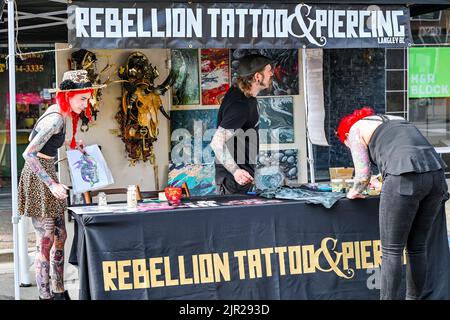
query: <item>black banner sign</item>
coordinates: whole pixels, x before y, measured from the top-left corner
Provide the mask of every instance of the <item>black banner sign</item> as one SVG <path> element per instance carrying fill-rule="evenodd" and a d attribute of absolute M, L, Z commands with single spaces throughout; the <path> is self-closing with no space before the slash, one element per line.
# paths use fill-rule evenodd
<path fill-rule="evenodd" d="M 401 6 L 323 5 L 294 4 L 190 3 L 153 2 L 128 4 L 115 2 L 108 4 L 97 2 L 82 2 L 74 1 L 68 8 L 68 35 L 69 43 L 78 48 L 122 48 L 126 49 L 139 48 L 289 48 L 314 47 L 324 48 L 405 47 L 411 43 L 409 9 Z"/>
<path fill-rule="evenodd" d="M 379 299 L 381 251 L 378 226 L 378 197 L 359 201 L 341 200 L 328 210 L 321 206 L 292 201 L 273 204 L 180 209 L 165 211 L 122 213 L 74 214 L 78 225 L 78 240 L 74 241 L 70 262 L 79 264 L 80 299 L 164 299 L 215 300 L 266 299 L 270 300 L 289 299 Z M 429 242 L 428 253 L 429 276 L 425 286 L 425 299 L 448 299 L 450 295 L 450 255 L 447 240 L 444 209 L 435 221 Z M 401 296 L 405 297 L 405 283 L 403 279 Z M 406 267 L 405 255 L 402 263 Z"/>

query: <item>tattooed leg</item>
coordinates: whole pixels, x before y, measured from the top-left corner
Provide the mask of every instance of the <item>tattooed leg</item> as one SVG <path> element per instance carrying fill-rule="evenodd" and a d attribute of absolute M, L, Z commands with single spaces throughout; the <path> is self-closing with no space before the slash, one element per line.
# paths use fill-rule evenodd
<path fill-rule="evenodd" d="M 53 244 L 54 234 L 54 219 L 50 218 L 37 218 L 33 217 L 32 222 L 35 229 L 37 250 L 35 258 L 35 265 L 36 281 L 39 291 L 40 298 L 49 299 L 52 297 L 50 289 L 49 275 L 50 267 L 49 260 L 50 262 L 50 251 Z"/>
<path fill-rule="evenodd" d="M 55 219 L 55 240 L 51 251 L 50 260 L 50 265 L 51 281 L 53 292 L 58 293 L 64 292 L 64 247 L 67 236 L 65 225 L 64 217 L 60 217 Z"/>

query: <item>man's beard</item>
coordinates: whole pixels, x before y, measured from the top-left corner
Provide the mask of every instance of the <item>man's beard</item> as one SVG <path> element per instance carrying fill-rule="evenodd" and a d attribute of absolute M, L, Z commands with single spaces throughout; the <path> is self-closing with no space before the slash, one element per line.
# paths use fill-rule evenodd
<path fill-rule="evenodd" d="M 263 89 L 266 90 L 271 91 L 272 89 L 273 76 L 269 78 L 268 82 L 269 82 L 267 87 L 265 87 L 264 80 L 265 82 L 265 77 L 262 73 L 261 76 L 262 74 L 262 79 L 260 83 L 261 86 L 265 88 Z"/>

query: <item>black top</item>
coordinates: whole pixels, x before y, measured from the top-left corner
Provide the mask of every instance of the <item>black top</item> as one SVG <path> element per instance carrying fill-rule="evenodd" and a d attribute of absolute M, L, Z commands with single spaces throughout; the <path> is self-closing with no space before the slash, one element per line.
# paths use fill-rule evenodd
<path fill-rule="evenodd" d="M 50 138 L 42 148 L 39 152 L 46 155 L 51 157 L 55 157 L 57 153 L 57 149 L 61 147 L 64 143 L 66 130 L 65 129 L 65 124 L 63 128 L 60 132 L 53 135 Z M 39 119 L 36 123 L 31 133 L 31 139 L 33 139 L 37 133 L 36 129 L 35 129 L 38 123 L 45 117 L 51 114 L 52 114 L 56 113 L 61 115 L 62 116 L 59 112 L 48 112 L 50 113 L 46 114 Z"/>
<path fill-rule="evenodd" d="M 395 175 L 399 175 L 410 172 L 422 173 L 446 168 L 446 164 L 437 153 L 434 148 L 413 124 L 405 120 L 391 120 L 384 116 L 380 116 L 383 120 L 382 124 L 376 128 L 370 140 L 368 148 L 370 159 L 378 168 L 384 178 L 388 174 Z"/>
<path fill-rule="evenodd" d="M 242 91 L 237 87 L 233 86 L 228 90 L 218 111 L 218 120 L 217 127 L 221 127 L 225 129 L 237 130 L 235 137 L 227 142 L 227 147 L 239 167 L 247 171 L 254 177 L 254 169 L 259 149 L 259 138 L 258 134 L 259 126 L 259 114 L 257 101 L 255 97 L 246 97 Z M 223 184 L 224 179 L 228 177 L 227 182 L 234 182 L 237 190 L 241 187 L 234 181 L 234 177 L 220 164 L 216 163 L 216 184 Z"/>

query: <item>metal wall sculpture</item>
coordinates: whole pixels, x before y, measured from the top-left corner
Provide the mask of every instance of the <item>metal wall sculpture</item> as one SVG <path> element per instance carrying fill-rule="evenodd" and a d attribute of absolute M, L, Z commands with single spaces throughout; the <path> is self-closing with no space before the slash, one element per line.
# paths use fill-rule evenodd
<path fill-rule="evenodd" d="M 154 165 L 153 143 L 157 140 L 158 132 L 158 109 L 167 119 L 171 120 L 169 116 L 165 111 L 160 97 L 172 86 L 175 81 L 176 75 L 172 70 L 162 84 L 155 86 L 154 82 L 159 75 L 157 68 L 151 64 L 146 56 L 140 52 L 134 52 L 129 56 L 125 65 L 119 68 L 118 75 L 122 80 L 122 93 L 121 106 L 115 117 L 119 124 L 120 128 L 120 136 L 126 147 L 126 151 L 131 165 L 135 165 L 137 161 L 149 161 Z"/>

